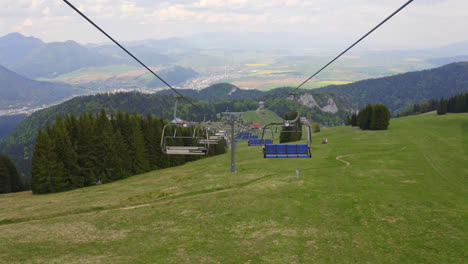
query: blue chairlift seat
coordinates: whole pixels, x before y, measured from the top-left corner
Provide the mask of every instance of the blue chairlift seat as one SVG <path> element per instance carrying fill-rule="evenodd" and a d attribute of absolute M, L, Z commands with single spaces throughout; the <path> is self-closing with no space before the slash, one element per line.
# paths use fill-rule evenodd
<path fill-rule="evenodd" d="M 267 144 L 265 145 L 264 154 L 264 158 L 308 158 L 312 157 L 310 152 L 307 144 Z"/>
<path fill-rule="evenodd" d="M 248 146 L 261 146 L 267 144 L 272 144 L 272 139 L 263 139 L 263 140 L 256 138 L 250 138 L 248 142 Z M 263 144 L 264 143 L 266 144 Z"/>

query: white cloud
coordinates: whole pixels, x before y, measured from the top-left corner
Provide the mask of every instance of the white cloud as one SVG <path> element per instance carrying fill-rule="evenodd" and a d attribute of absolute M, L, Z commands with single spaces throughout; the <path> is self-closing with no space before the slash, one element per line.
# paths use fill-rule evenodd
<path fill-rule="evenodd" d="M 24 26 L 28 27 L 26 26 L 32 26 L 33 24 L 33 20 L 30 18 L 28 18 L 24 20 L 23 25 Z"/>
<path fill-rule="evenodd" d="M 45 7 L 42 12 L 42 14 L 46 16 L 50 14 L 50 8 L 49 7 Z"/>
<path fill-rule="evenodd" d="M 315 35 L 331 34 L 352 39 L 367 31 L 405 2 L 392 0 L 257 0 L 135 0 L 68 0 L 103 27 L 118 33 L 122 40 L 154 38 L 219 31 L 252 31 L 256 32 L 293 31 L 309 33 L 312 27 Z M 434 45 L 466 40 L 468 0 L 420 0 L 414 2 L 378 31 L 369 41 L 378 41 L 382 43 L 398 42 L 415 45 L 430 43 Z M 28 32 L 46 40 L 72 39 L 89 42 L 100 40 L 99 33 L 94 32 L 90 26 L 61 0 L 2 0 L 0 35 L 13 31 Z M 159 33 L 156 36 L 148 35 L 148 30 Z M 72 32 L 83 32 L 76 35 Z"/>

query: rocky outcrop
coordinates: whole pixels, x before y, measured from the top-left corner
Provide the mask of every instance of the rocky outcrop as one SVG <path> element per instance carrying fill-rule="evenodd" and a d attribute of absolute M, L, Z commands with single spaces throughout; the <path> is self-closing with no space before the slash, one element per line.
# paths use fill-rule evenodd
<path fill-rule="evenodd" d="M 239 89 L 235 86 L 232 86 L 232 88 L 230 92 L 227 94 L 230 96 L 238 90 Z"/>
<path fill-rule="evenodd" d="M 326 112 L 334 114 L 338 112 L 338 108 L 336 104 L 332 98 L 329 98 L 328 101 L 327 105 L 320 109 L 324 112 Z"/>
<path fill-rule="evenodd" d="M 331 97 L 328 100 L 327 104 L 323 107 L 320 106 L 315 99 L 312 94 L 306 93 L 300 96 L 298 100 L 300 104 L 301 104 L 309 108 L 318 108 L 323 112 L 325 112 L 334 114 L 338 112 L 338 107 L 335 102 Z M 291 95 L 288 99 L 293 100 L 292 96 Z"/>
<path fill-rule="evenodd" d="M 299 103 L 309 108 L 313 108 L 316 107 L 320 108 L 320 107 L 312 95 L 308 93 L 304 93 L 306 94 L 301 95 L 298 101 L 299 101 Z"/>

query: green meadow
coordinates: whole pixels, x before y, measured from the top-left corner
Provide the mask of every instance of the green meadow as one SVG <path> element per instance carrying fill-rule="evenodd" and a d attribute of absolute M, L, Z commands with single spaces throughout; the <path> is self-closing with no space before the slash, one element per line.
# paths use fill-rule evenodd
<path fill-rule="evenodd" d="M 230 156 L 226 154 L 189 163 L 182 166 L 147 173 L 116 182 L 57 194 L 33 195 L 28 192 L 0 195 L 0 262 L 7 263 L 468 263 L 468 114 L 450 114 L 443 116 L 429 115 L 392 119 L 388 131 L 363 131 L 350 127 L 326 128 L 313 136 L 312 159 L 264 159 L 259 147 L 248 147 L 246 141 L 239 141 L 236 151 L 236 173 L 230 173 Z M 328 138 L 329 144 L 320 144 L 322 137 Z"/>
<path fill-rule="evenodd" d="M 262 125 L 266 125 L 266 123 L 282 123 L 283 119 L 281 118 L 275 113 L 269 110 L 265 110 L 263 109 L 260 111 L 248 111 L 242 114 L 242 119 L 246 121 L 247 124 L 258 123 Z"/>

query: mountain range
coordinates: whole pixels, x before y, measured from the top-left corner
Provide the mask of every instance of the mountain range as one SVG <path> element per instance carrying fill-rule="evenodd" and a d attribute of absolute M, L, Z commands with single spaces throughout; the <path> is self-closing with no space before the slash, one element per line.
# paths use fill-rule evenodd
<path fill-rule="evenodd" d="M 71 72 L 82 68 L 91 67 L 126 64 L 129 65 L 137 65 L 131 58 L 116 47 L 112 46 L 101 46 L 94 48 L 89 48 L 73 41 L 45 43 L 36 38 L 30 37 L 26 37 L 18 33 L 11 33 L 0 38 L 0 65 L 3 65 L 31 79 L 41 78 L 53 78 L 65 73 Z M 144 57 L 150 66 L 157 65 L 165 65 L 174 61 L 167 56 L 157 53 L 148 47 L 140 46 L 136 46 L 131 49 L 138 57 Z"/>

